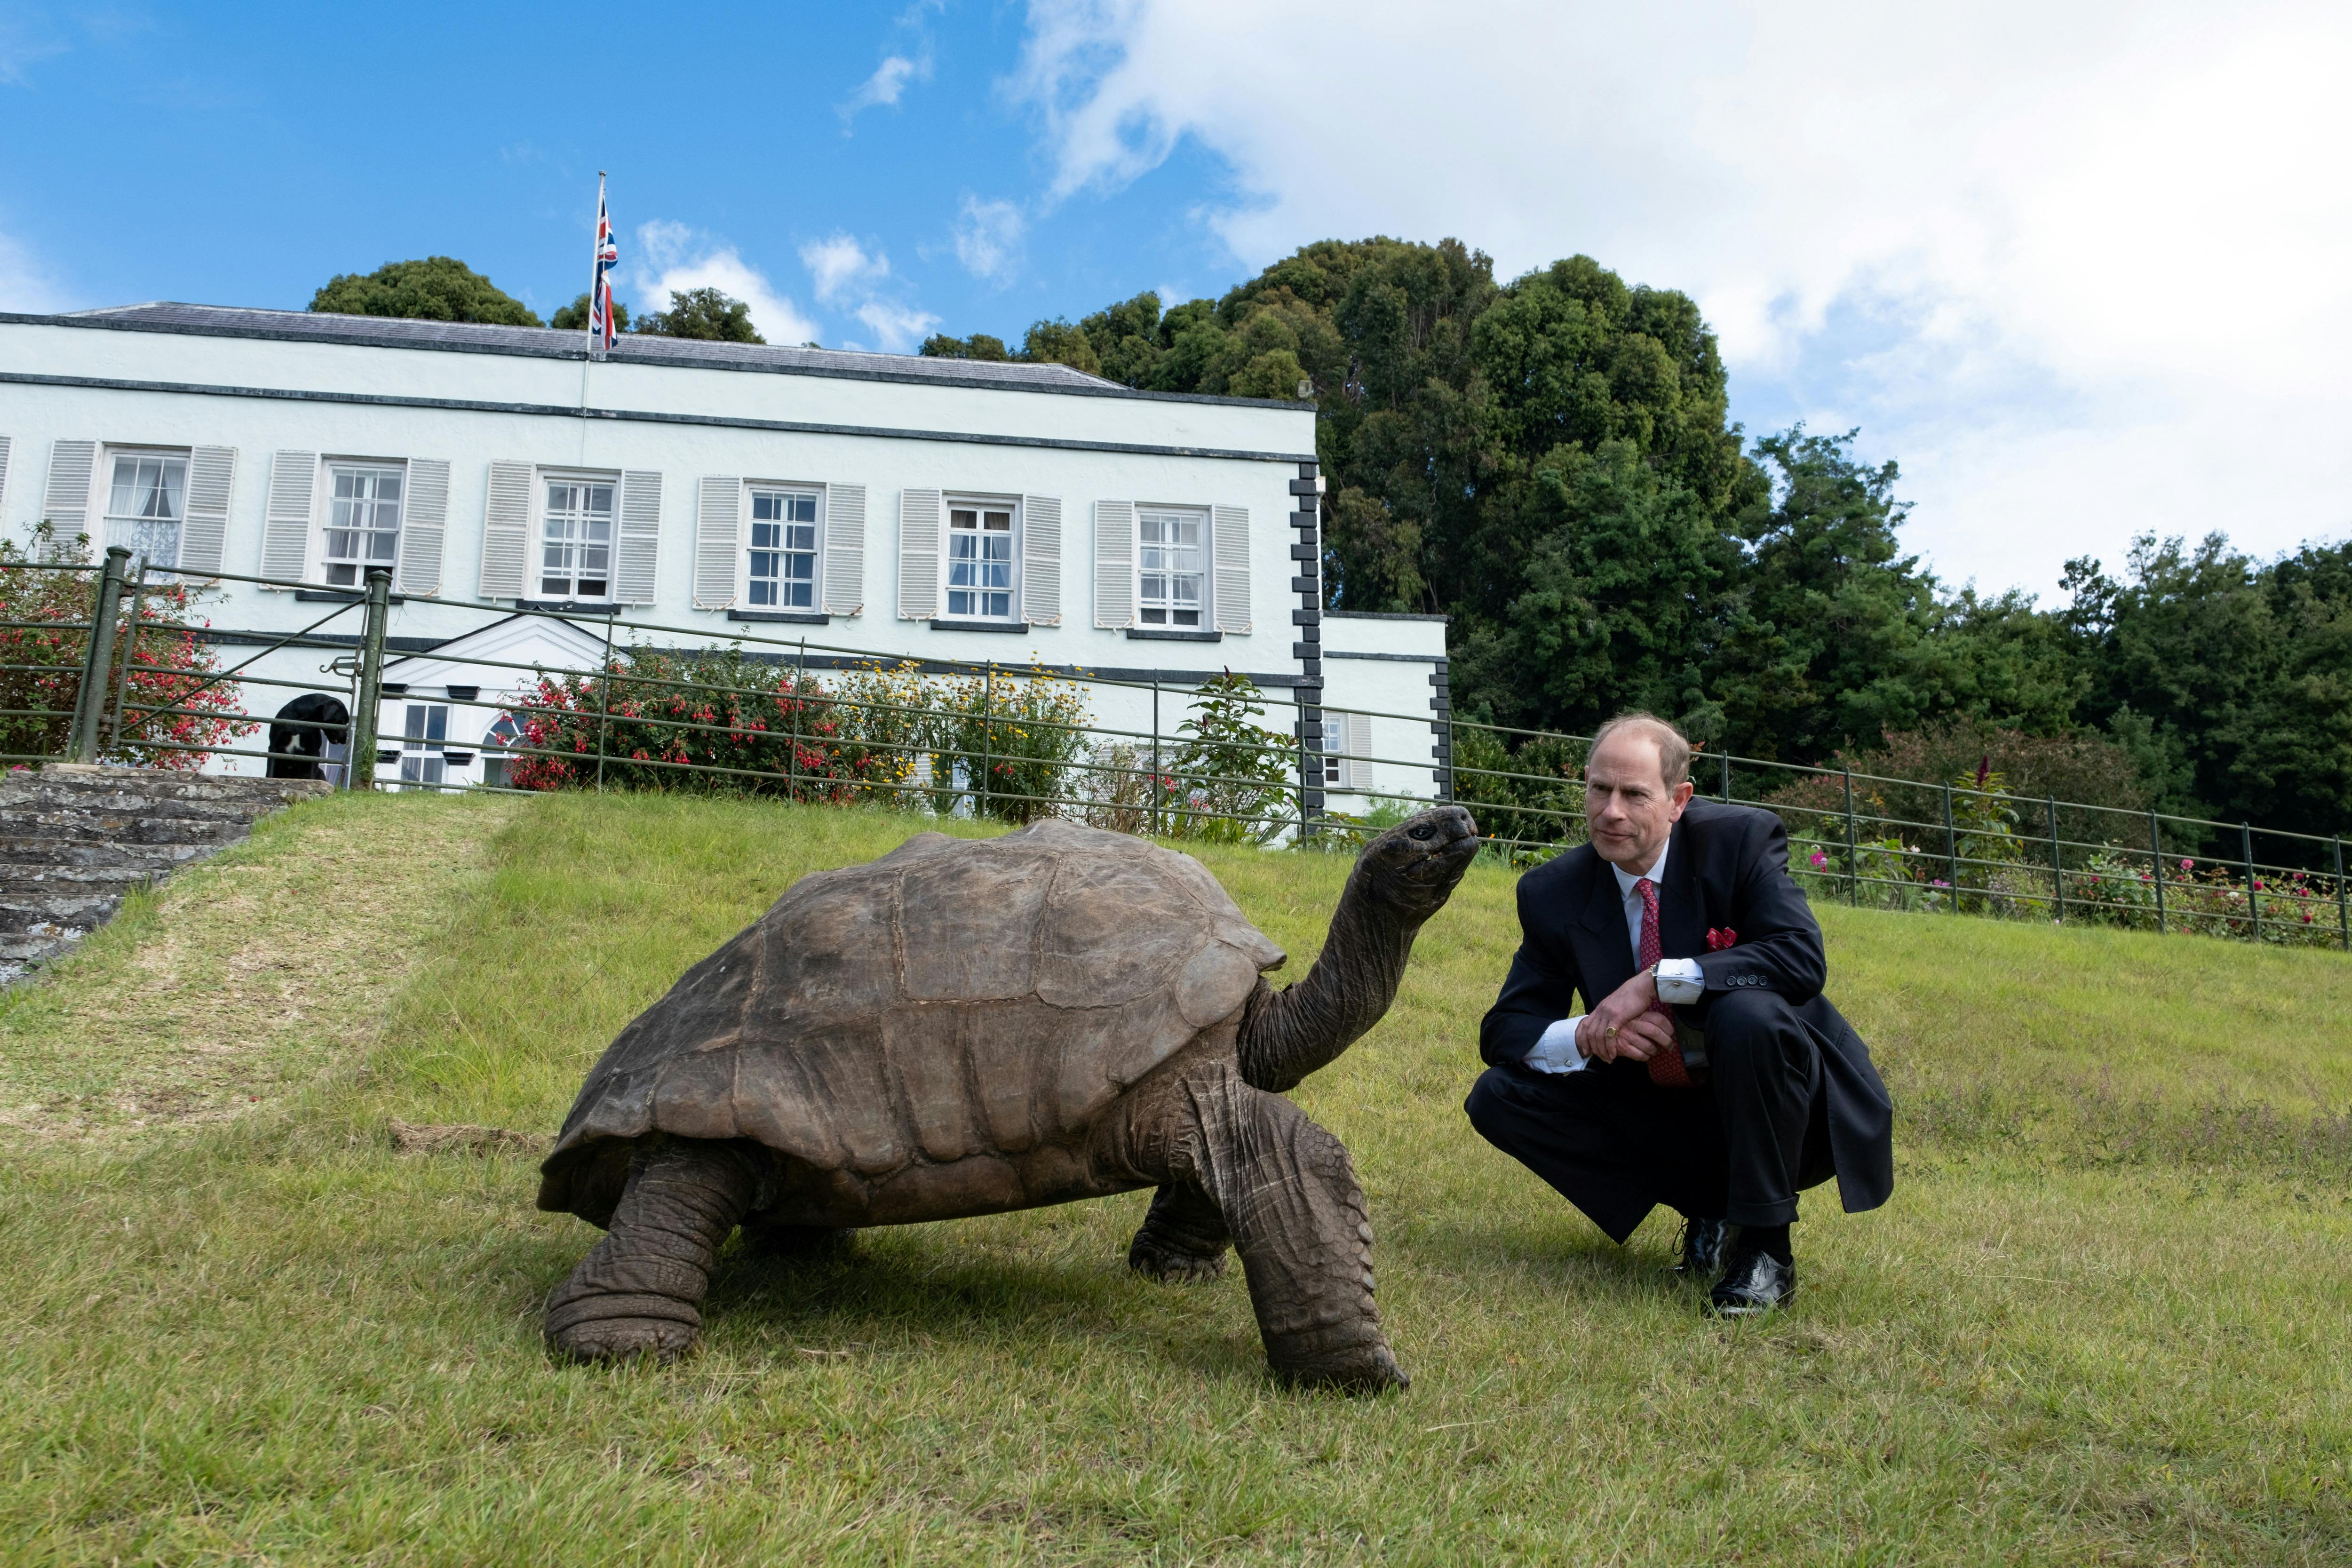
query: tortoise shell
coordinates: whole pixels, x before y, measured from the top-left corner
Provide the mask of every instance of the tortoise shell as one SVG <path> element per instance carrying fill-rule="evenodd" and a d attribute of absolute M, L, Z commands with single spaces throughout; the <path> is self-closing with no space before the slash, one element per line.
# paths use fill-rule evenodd
<path fill-rule="evenodd" d="M 882 1188 L 911 1166 L 989 1165 L 1079 1138 L 1121 1093 L 1211 1027 L 1236 1021 L 1261 974 L 1286 960 L 1197 860 L 1137 838 L 1048 818 L 1002 837 L 971 841 L 928 831 L 874 862 L 807 876 L 621 1032 L 590 1074 L 544 1166 L 540 1205 L 604 1222 L 618 1191 L 628 1145 L 649 1133 L 756 1141 L 820 1173 L 853 1173 L 861 1187 Z M 926 1180 L 902 1188 L 941 1195 L 953 1186 Z"/>

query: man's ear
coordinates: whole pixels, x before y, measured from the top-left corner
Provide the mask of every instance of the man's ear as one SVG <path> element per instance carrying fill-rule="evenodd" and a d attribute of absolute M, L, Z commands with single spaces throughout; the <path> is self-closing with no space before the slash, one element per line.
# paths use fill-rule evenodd
<path fill-rule="evenodd" d="M 1677 820 L 1695 795 L 1695 784 L 1691 781 L 1685 780 L 1674 787 L 1671 793 L 1672 809 L 1669 821 Z"/>

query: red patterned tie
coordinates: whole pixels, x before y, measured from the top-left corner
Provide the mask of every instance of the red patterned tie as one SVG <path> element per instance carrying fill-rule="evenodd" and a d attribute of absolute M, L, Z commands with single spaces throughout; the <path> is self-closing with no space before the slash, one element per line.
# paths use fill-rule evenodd
<path fill-rule="evenodd" d="M 1638 951 L 1639 965 L 1647 971 L 1662 959 L 1657 889 L 1653 881 L 1645 877 L 1636 881 L 1635 889 L 1643 903 Z M 1694 1086 L 1677 1040 L 1652 1056 L 1645 1064 L 1651 1080 L 1661 1087 L 1685 1088 Z M 1673 1010 L 1660 1000 L 1654 1003 L 1651 1011 L 1660 1015 L 1668 1026 L 1671 1037 L 1675 1024 Z"/>

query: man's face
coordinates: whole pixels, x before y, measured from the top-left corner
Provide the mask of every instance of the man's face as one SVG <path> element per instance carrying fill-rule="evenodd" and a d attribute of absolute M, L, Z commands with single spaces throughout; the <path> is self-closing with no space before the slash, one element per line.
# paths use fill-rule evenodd
<path fill-rule="evenodd" d="M 1629 873 L 1639 874 L 1651 869 L 1694 791 L 1687 780 L 1669 789 L 1664 783 L 1656 742 L 1638 731 L 1622 731 L 1610 736 L 1589 758 L 1586 769 L 1586 812 L 1591 839 L 1600 857 Z"/>

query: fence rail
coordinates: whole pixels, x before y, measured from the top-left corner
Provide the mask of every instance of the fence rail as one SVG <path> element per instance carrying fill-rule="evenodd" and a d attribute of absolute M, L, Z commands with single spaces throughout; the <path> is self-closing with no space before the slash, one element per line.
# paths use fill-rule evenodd
<path fill-rule="evenodd" d="M 1352 843 L 1368 828 L 1444 795 L 1473 807 L 1496 856 L 1527 864 L 1583 841 L 1580 766 L 1590 739 L 1422 714 L 1351 710 L 1392 737 L 1402 726 L 1433 742 L 1419 757 L 1326 742 L 1348 729 L 1314 692 L 1284 694 L 1226 677 L 1195 687 L 1012 661 L 909 660 L 737 625 L 725 635 L 611 613 L 433 600 L 433 609 L 564 623 L 593 637 L 602 654 L 584 665 L 453 653 L 386 651 L 395 606 L 387 575 L 225 668 L 203 646 L 179 576 L 113 550 L 99 563 L 0 560 L 0 764 L 64 758 L 293 772 L 322 769 L 345 787 L 490 791 L 633 787 L 726 790 L 819 801 L 876 801 L 1017 820 L 1060 814 L 1131 831 L 1305 847 Z M 1792 872 L 1811 896 L 1861 906 L 2109 924 L 2352 950 L 2343 839 L 1927 781 L 1702 752 L 1693 763 L 1699 794 L 1775 810 L 1788 828 Z M 479 677 L 424 703 L 385 676 L 404 659 L 428 660 Z M 341 719 L 247 710 L 247 689 L 334 694 Z M 399 735 L 377 735 L 379 716 L 395 703 L 413 717 Z M 222 572 L 204 578 L 296 590 L 314 585 Z M 480 740 L 451 739 L 451 714 L 475 715 Z M 284 660 L 317 653 L 316 679 Z"/>

